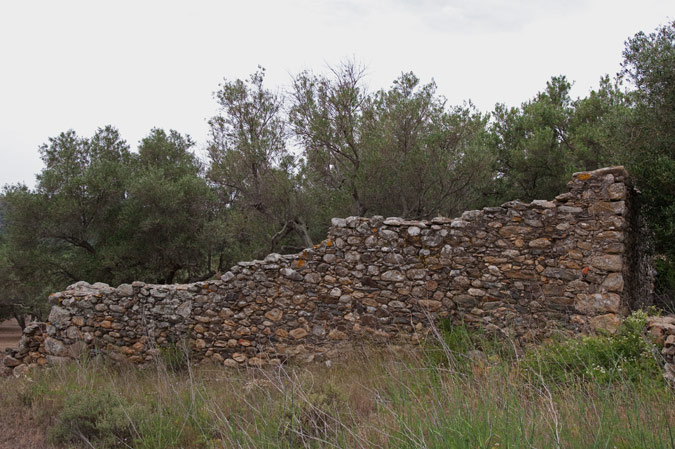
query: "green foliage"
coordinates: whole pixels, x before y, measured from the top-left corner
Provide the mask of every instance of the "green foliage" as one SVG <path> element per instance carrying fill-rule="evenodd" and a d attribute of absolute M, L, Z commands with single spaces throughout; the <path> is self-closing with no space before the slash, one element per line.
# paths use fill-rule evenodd
<path fill-rule="evenodd" d="M 445 318 L 439 322 L 438 327 L 441 333 L 443 345 L 450 351 L 458 353 L 465 353 L 473 349 L 477 349 L 484 336 L 477 331 L 473 331 L 464 325 L 453 325 L 449 319 Z"/>
<path fill-rule="evenodd" d="M 585 336 L 579 339 L 566 340 L 540 347 L 527 353 L 521 366 L 534 381 L 539 380 L 556 384 L 579 380 L 603 383 L 623 382 L 662 383 L 662 364 L 658 350 L 645 335 L 645 328 L 647 316 L 645 312 L 637 311 L 625 319 L 617 333 L 613 335 Z"/>
<path fill-rule="evenodd" d="M 52 443 L 59 444 L 78 443 L 83 446 L 86 444 L 104 448 L 117 448 L 128 447 L 138 435 L 134 425 L 140 421 L 144 411 L 137 405 L 131 405 L 108 390 L 96 391 L 81 392 L 70 395 L 66 400 L 56 419 L 56 424 L 50 429 L 49 436 Z"/>
<path fill-rule="evenodd" d="M 287 401 L 284 413 L 284 417 L 287 421 L 280 432 L 293 446 L 298 445 L 305 447 L 322 447 L 318 442 L 338 439 L 348 424 L 349 419 L 348 402 L 342 391 L 331 383 L 322 383 L 309 392 L 301 392 L 296 398 L 295 391 L 291 390 L 291 394 Z"/>
<path fill-rule="evenodd" d="M 363 69 L 351 62 L 332 69 L 330 77 L 304 72 L 295 78 L 289 119 L 295 134 L 304 146 L 305 174 L 308 183 L 321 190 L 333 192 L 334 198 L 340 200 L 342 214 L 394 215 L 415 218 L 429 218 L 439 215 L 455 215 L 468 208 L 481 204 L 480 190 L 490 179 L 491 157 L 487 148 L 486 116 L 476 111 L 470 103 L 462 107 L 448 108 L 443 97 L 437 94 L 435 82 L 422 85 L 414 73 L 403 73 L 388 89 L 369 94 L 363 86 Z"/>
<path fill-rule="evenodd" d="M 132 175 L 127 185 L 127 195 L 119 215 L 120 230 L 117 236 L 119 245 L 111 249 L 110 263 L 120 280 L 139 279 L 149 279 L 162 283 L 171 283 L 178 279 L 189 281 L 212 276 L 215 272 L 209 261 L 223 250 L 217 235 L 210 234 L 213 224 L 219 220 L 218 200 L 202 175 L 202 165 L 191 151 L 194 143 L 190 138 L 172 130 L 168 133 L 159 129 L 153 129 L 149 135 L 141 141 L 138 155 L 131 166 Z M 122 266 L 127 272 L 120 272 Z"/>
<path fill-rule="evenodd" d="M 0 236 L 0 285 L 8 294 L 2 300 L 11 303 L 13 310 L 39 317 L 43 314 L 47 295 L 79 280 L 117 284 L 140 279 L 151 282 L 189 281 L 212 276 L 222 266 L 222 243 L 212 232 L 220 219 L 217 199 L 203 176 L 201 164 L 190 150 L 194 144 L 187 135 L 155 129 L 141 143 L 138 154 L 132 154 L 114 127 L 98 129 L 92 138 L 82 138 L 69 131 L 49 140 L 40 150 L 45 167 L 38 176 L 36 189 L 32 191 L 22 185 L 5 187 L 0 204 L 3 220 Z"/>
<path fill-rule="evenodd" d="M 440 215 L 455 216 L 468 209 L 477 207 L 482 200 L 478 195 L 482 186 L 489 181 L 492 161 L 487 148 L 486 117 L 469 104 L 459 107 L 447 108 L 444 99 L 437 94 L 434 81 L 425 85 L 411 72 L 402 74 L 388 90 L 381 90 L 369 97 L 364 108 L 361 138 L 365 143 L 362 158 L 362 176 L 358 181 L 365 208 L 371 213 L 387 216 L 394 215 L 416 218 L 429 218 Z"/>
<path fill-rule="evenodd" d="M 527 201 L 534 199 L 552 198 L 565 190 L 565 185 L 574 171 L 592 170 L 609 165 L 625 164 L 627 160 L 624 140 L 631 137 L 625 126 L 626 118 L 630 113 L 630 101 L 608 77 L 601 78 L 599 90 L 592 91 L 588 97 L 573 100 L 570 95 L 572 84 L 565 76 L 557 76 L 546 83 L 546 89 L 517 108 L 508 108 L 504 105 L 497 105 L 493 114 L 490 130 L 496 163 L 496 177 L 489 193 L 501 201 L 517 198 Z"/>
<path fill-rule="evenodd" d="M 340 196 L 348 210 L 348 214 L 363 215 L 368 212 L 363 202 L 359 181 L 364 175 L 362 164 L 363 154 L 366 148 L 362 131 L 364 107 L 368 97 L 363 85 L 364 69 L 353 62 L 347 62 L 338 67 L 330 69 L 330 76 L 317 75 L 308 71 L 298 74 L 293 81 L 291 106 L 289 113 L 289 121 L 295 135 L 303 146 L 308 177 L 308 181 L 324 189 L 340 192 Z"/>
<path fill-rule="evenodd" d="M 4 317 L 15 316 L 22 326 L 29 315 L 39 319 L 45 319 L 48 308 L 46 301 L 48 294 L 63 287 L 63 278 L 62 270 L 54 269 L 61 264 L 66 264 L 69 258 L 67 254 L 59 261 L 59 253 L 50 242 L 35 238 L 38 233 L 45 206 L 43 199 L 31 192 L 24 185 L 6 187 L 0 201 L 0 207 L 6 216 L 0 233 L 0 288 L 3 292 L 0 302 L 0 315 Z"/>
<path fill-rule="evenodd" d="M 629 167 L 642 193 L 641 204 L 654 238 L 655 252 L 667 261 L 660 264 L 658 284 L 661 288 L 661 295 L 671 295 L 664 299 L 664 304 L 675 304 L 675 285 L 670 270 L 675 259 L 675 156 L 675 20 L 649 34 L 642 32 L 627 40 L 623 55 L 622 74 L 636 89 L 632 92 L 635 104 L 635 113 L 628 122 L 637 138 L 627 142 L 632 156 Z"/>
<path fill-rule="evenodd" d="M 160 347 L 159 360 L 167 369 L 173 372 L 181 372 L 187 370 L 189 363 L 189 355 L 187 346 L 182 342 L 177 343 L 169 343 Z"/>
<path fill-rule="evenodd" d="M 444 367 L 461 372 L 467 372 L 477 365 L 494 364 L 515 359 L 514 348 L 503 335 L 487 332 L 481 327 L 470 327 L 465 323 L 455 324 L 449 319 L 445 318 L 440 320 L 437 327 L 438 333 L 433 337 L 426 340 L 424 353 L 432 366 Z"/>
<path fill-rule="evenodd" d="M 527 200 L 538 198 L 551 198 L 562 191 L 572 171 L 590 170 L 609 165 L 625 165 L 633 177 L 641 194 L 639 200 L 633 203 L 634 208 L 640 207 L 653 235 L 655 252 L 660 258 L 657 285 L 662 306 L 671 307 L 674 302 L 675 283 L 670 271 L 675 253 L 675 131 L 675 22 L 671 22 L 648 34 L 640 32 L 626 41 L 621 72 L 613 81 L 607 76 L 601 78 L 600 86 L 586 97 L 573 100 L 569 93 L 572 84 L 563 76 L 552 78 L 544 90 L 518 108 L 496 105 L 490 125 L 491 145 L 495 160 L 495 180 L 483 190 L 495 203 L 516 198 Z"/>
<path fill-rule="evenodd" d="M 438 215 L 455 216 L 463 211 L 514 199 L 549 199 L 564 191 L 571 172 L 621 164 L 633 175 L 641 195 L 631 206 L 641 208 L 653 234 L 658 272 L 657 285 L 661 307 L 672 308 L 675 293 L 675 149 L 675 21 L 649 33 L 638 33 L 626 42 L 622 72 L 617 78 L 602 77 L 598 88 L 585 97 L 573 99 L 569 93 L 573 83 L 564 76 L 551 77 L 542 91 L 516 108 L 498 104 L 491 114 L 480 113 L 471 103 L 449 107 L 433 81 L 425 84 L 412 72 L 402 73 L 389 88 L 370 93 L 365 87 L 364 69 L 352 61 L 331 68 L 327 75 L 306 71 L 295 76 L 288 97 L 265 88 L 265 71 L 261 68 L 245 80 L 225 80 L 214 95 L 219 111 L 209 120 L 208 165 L 203 165 L 193 152 L 195 142 L 177 132 L 152 129 L 134 154 L 114 127 L 99 128 L 91 137 L 81 137 L 71 130 L 49 139 L 39 150 L 44 164 L 34 191 L 22 185 L 6 186 L 0 196 L 0 287 L 3 291 L 0 316 L 43 315 L 46 295 L 79 280 L 115 284 L 137 280 L 162 283 L 189 282 L 210 278 L 240 260 L 263 257 L 270 252 L 296 252 L 324 238 L 331 217 L 353 215 L 400 216 L 423 219 Z"/>
<path fill-rule="evenodd" d="M 249 256 L 262 257 L 272 251 L 278 251 L 284 239 L 290 240 L 293 235 L 298 249 L 313 245 L 307 227 L 307 210 L 303 205 L 303 194 L 298 190 L 295 159 L 286 149 L 287 140 L 285 120 L 282 116 L 282 98 L 264 87 L 264 69 L 260 68 L 249 80 L 225 81 L 215 95 L 220 108 L 219 114 L 209 119 L 210 131 L 209 151 L 210 163 L 207 177 L 217 185 L 221 200 L 227 208 L 230 217 L 228 229 L 233 234 L 227 242 L 241 248 Z"/>

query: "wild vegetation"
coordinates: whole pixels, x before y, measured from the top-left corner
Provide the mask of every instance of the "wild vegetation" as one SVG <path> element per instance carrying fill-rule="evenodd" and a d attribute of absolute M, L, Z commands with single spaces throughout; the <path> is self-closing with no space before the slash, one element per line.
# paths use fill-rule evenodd
<path fill-rule="evenodd" d="M 555 342 L 517 354 L 509 343 L 463 327 L 441 327 L 438 338 L 416 351 L 392 347 L 375 351 L 364 347 L 331 367 L 316 364 L 310 367 L 284 366 L 264 369 L 230 370 L 204 365 L 193 367 L 179 346 L 165 351 L 155 364 L 142 371 L 130 366 L 113 366 L 95 358 L 31 373 L 29 378 L 8 379 L 0 384 L 0 429 L 0 443 L 7 440 L 16 449 L 30 441 L 37 447 L 158 448 L 297 448 L 353 447 L 412 448 L 675 448 L 673 393 L 662 377 L 657 359 L 651 356 L 654 347 L 643 334 L 645 314 L 631 316 L 617 334 Z"/>
<path fill-rule="evenodd" d="M 0 196 L 0 316 L 15 315 L 23 325 L 25 314 L 44 316 L 46 295 L 78 280 L 116 284 L 138 280 L 160 283 L 187 282 L 210 278 L 240 260 L 262 257 L 269 252 L 295 252 L 323 238 L 331 217 L 354 215 L 375 215 L 429 218 L 439 215 L 453 216 L 464 210 L 497 204 L 512 199 L 550 198 L 562 191 L 571 172 L 622 164 L 631 172 L 641 193 L 641 205 L 651 228 L 659 275 L 660 304 L 672 304 L 675 281 L 675 21 L 648 34 L 640 32 L 626 41 L 621 72 L 614 77 L 602 76 L 598 88 L 581 98 L 571 98 L 571 82 L 564 76 L 553 77 L 535 97 L 514 108 L 499 103 L 492 112 L 480 112 L 470 103 L 449 107 L 433 81 L 425 84 L 412 73 L 403 73 L 389 88 L 371 92 L 365 88 L 363 69 L 351 61 L 332 68 L 327 74 L 306 71 L 295 76 L 287 92 L 274 92 L 265 87 L 265 71 L 261 68 L 245 80 L 225 80 L 214 94 L 220 112 L 209 120 L 210 131 L 205 162 L 195 155 L 195 142 L 179 132 L 153 129 L 134 152 L 113 126 L 102 127 L 89 137 L 78 136 L 74 130 L 65 131 L 39 147 L 44 166 L 33 189 L 23 185 L 6 185 Z"/>

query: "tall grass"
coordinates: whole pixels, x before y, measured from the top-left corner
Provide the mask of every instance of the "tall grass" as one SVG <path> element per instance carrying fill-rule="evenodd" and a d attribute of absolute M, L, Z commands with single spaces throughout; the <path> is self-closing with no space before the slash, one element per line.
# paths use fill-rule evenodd
<path fill-rule="evenodd" d="M 0 414 L 16 408 L 27 409 L 48 429 L 49 440 L 56 447 L 137 448 L 409 448 L 616 448 L 675 449 L 675 394 L 651 366 L 634 366 L 624 360 L 622 367 L 636 370 L 631 376 L 606 377 L 591 375 L 577 366 L 606 359 L 589 357 L 589 352 L 604 352 L 619 336 L 594 337 L 599 341 L 559 342 L 524 355 L 508 354 L 510 344 L 495 348 L 493 341 L 459 328 L 442 330 L 443 339 L 433 347 L 405 351 L 384 349 L 359 351 L 329 368 L 320 365 L 233 370 L 207 366 L 194 367 L 186 360 L 185 370 L 167 369 L 163 362 L 144 370 L 92 360 L 35 372 L 30 379 L 9 379 L 0 381 Z M 569 344 L 567 357 L 557 358 L 561 345 Z M 480 348 L 486 357 L 465 355 Z M 619 356 L 607 358 L 613 364 Z M 622 336 L 635 334 L 624 330 Z"/>

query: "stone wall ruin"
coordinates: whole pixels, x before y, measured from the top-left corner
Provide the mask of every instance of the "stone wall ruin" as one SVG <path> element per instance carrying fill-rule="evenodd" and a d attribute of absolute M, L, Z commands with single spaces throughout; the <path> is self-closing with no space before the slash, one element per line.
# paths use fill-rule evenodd
<path fill-rule="evenodd" d="M 219 279 L 185 285 L 152 285 L 139 282 L 117 286 L 80 282 L 48 298 L 53 305 L 47 325 L 34 325 L 12 357 L 21 364 L 57 362 L 85 351 L 101 352 L 115 359 L 141 363 L 151 361 L 165 344 L 185 342 L 196 361 L 207 359 L 228 366 L 259 366 L 296 358 L 304 361 L 330 359 L 353 345 L 365 342 L 404 344 L 416 343 L 426 336 L 433 322 L 443 318 L 512 337 L 519 345 L 539 341 L 559 332 L 573 333 L 615 328 L 633 304 L 645 304 L 645 297 L 633 298 L 634 292 L 651 292 L 652 281 L 649 265 L 629 247 L 632 218 L 629 209 L 631 190 L 628 174 L 621 166 L 574 174 L 567 191 L 551 201 L 537 200 L 527 203 L 517 201 L 464 213 L 461 217 L 416 221 L 384 217 L 333 219 L 327 239 L 315 247 L 293 255 L 270 254 L 262 260 L 239 263 Z"/>

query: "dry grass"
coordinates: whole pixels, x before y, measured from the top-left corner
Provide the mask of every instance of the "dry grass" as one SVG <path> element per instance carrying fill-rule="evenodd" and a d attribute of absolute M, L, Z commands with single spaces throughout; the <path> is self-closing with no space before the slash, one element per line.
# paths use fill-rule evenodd
<path fill-rule="evenodd" d="M 193 366 L 186 356 L 165 351 L 165 359 L 145 369 L 112 365 L 101 360 L 89 360 L 35 372 L 28 378 L 0 380 L 0 421 L 5 428 L 0 439 L 6 447 L 32 447 L 135 448 L 461 448 L 465 449 L 542 448 L 675 449 L 675 393 L 662 379 L 657 360 L 651 357 L 653 347 L 643 334 L 645 316 L 638 314 L 627 319 L 619 335 L 560 342 L 517 358 L 509 342 L 497 342 L 461 327 L 439 331 L 435 344 L 411 350 L 363 349 L 329 367 L 317 365 L 234 370 L 206 365 Z M 466 357 L 471 349 L 482 349 L 486 357 Z"/>
<path fill-rule="evenodd" d="M 43 442 L 44 435 L 28 435 L 19 429 L 48 427 L 50 439 L 58 447 L 207 448 L 292 448 L 299 447 L 392 448 L 675 448 L 671 434 L 675 424 L 674 395 L 663 382 L 603 383 L 580 381 L 558 386 L 528 379 L 514 362 L 501 359 L 460 365 L 440 364 L 424 350 L 392 353 L 386 350 L 365 350 L 333 366 L 285 367 L 271 369 L 229 370 L 207 366 L 188 366 L 180 373 L 171 372 L 160 363 L 149 369 L 141 370 L 91 361 L 34 373 L 31 378 L 1 380 L 2 404 L 1 419 L 10 430 L 3 436 L 6 447 L 39 447 L 27 440 Z"/>

